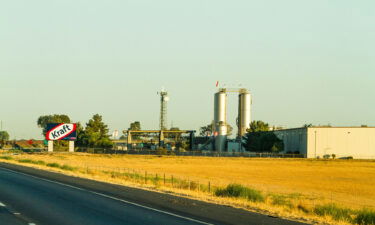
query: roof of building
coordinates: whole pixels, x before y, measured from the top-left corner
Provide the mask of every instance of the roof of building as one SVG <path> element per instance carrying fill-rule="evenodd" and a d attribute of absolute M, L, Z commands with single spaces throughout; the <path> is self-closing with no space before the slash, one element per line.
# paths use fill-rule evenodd
<path fill-rule="evenodd" d="M 311 127 L 301 127 L 293 128 L 289 128 L 277 130 L 274 131 L 281 131 L 290 130 L 294 130 L 310 128 L 375 128 L 374 126 L 313 126 Z"/>

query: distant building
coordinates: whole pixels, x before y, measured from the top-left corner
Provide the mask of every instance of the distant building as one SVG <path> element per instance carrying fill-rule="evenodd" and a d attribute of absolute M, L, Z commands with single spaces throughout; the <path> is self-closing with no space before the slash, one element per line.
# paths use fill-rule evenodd
<path fill-rule="evenodd" d="M 304 155 L 308 158 L 322 158 L 334 155 L 338 158 L 351 157 L 355 159 L 375 159 L 375 127 L 304 127 L 300 128 L 279 130 L 274 130 L 275 135 L 284 141 L 284 153 L 299 153 Z"/>

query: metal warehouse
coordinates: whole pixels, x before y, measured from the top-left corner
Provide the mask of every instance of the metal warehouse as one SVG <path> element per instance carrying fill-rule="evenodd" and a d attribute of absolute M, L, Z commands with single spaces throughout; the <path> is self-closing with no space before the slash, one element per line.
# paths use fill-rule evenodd
<path fill-rule="evenodd" d="M 284 152 L 289 153 L 291 152 L 296 153 L 298 152 L 308 158 L 317 158 L 332 157 L 332 155 L 337 158 L 353 157 L 355 159 L 375 159 L 375 127 L 304 127 L 300 128 L 289 129 L 273 131 L 284 143 Z"/>

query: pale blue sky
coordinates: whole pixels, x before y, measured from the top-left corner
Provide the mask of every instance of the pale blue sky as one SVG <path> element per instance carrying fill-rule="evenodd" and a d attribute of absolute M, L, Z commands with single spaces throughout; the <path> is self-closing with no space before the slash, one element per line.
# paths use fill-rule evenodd
<path fill-rule="evenodd" d="M 168 122 L 183 129 L 197 129 L 213 120 L 213 97 L 216 79 L 232 87 L 241 84 L 253 93 L 253 119 L 266 121 L 273 125 L 281 125 L 289 127 L 301 126 L 305 123 L 326 124 L 341 126 L 366 124 L 375 126 L 375 89 L 375 0 L 314 0 L 284 0 L 244 1 L 196 0 L 183 1 L 173 0 L 129 0 L 11 0 L 0 3 L 0 92 L 1 96 L 0 119 L 13 138 L 42 138 L 35 122 L 40 115 L 58 113 L 68 114 L 74 121 L 86 122 L 95 113 L 101 114 L 111 130 L 128 128 L 130 122 L 140 120 L 144 129 L 157 129 L 159 122 L 159 97 L 155 94 L 163 86 L 171 93 Z M 237 108 L 237 98 L 231 95 L 229 107 L 230 123 L 234 126 Z"/>

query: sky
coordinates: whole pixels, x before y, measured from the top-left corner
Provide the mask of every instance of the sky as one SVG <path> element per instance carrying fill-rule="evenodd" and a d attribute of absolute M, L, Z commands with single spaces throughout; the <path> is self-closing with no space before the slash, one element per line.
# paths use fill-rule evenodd
<path fill-rule="evenodd" d="M 162 0 L 13 0 L 0 3 L 0 120 L 13 139 L 43 138 L 36 122 L 39 116 L 53 114 L 67 114 L 75 122 L 85 123 L 96 113 L 101 115 L 111 131 L 127 129 L 132 121 L 140 121 L 143 129 L 157 129 L 159 125 L 160 102 L 157 93 L 163 86 L 170 93 L 168 107 L 168 124 L 183 129 L 196 129 L 210 123 L 213 118 L 213 96 L 217 89 L 214 84 L 219 81 L 221 86 L 249 88 L 253 96 L 252 119 L 265 121 L 272 125 L 288 127 L 298 127 L 304 124 L 343 126 L 375 125 L 375 22 L 375 0 L 314 0 L 266 0 L 262 1 L 242 0 L 192 0 L 186 1 Z M 237 98 L 235 94 L 229 96 L 228 116 L 230 125 L 234 126 L 237 115 Z"/>

